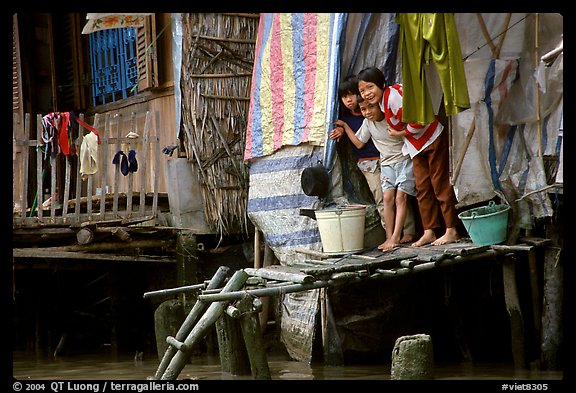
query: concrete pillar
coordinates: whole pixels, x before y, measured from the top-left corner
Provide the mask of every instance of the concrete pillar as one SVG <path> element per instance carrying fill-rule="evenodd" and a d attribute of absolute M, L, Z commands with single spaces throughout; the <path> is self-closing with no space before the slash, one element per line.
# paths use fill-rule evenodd
<path fill-rule="evenodd" d="M 161 361 L 168 347 L 166 340 L 166 336 L 175 336 L 184 320 L 184 310 L 181 301 L 174 299 L 163 301 L 154 312 L 155 332 L 158 356 Z"/>
<path fill-rule="evenodd" d="M 416 335 L 398 337 L 392 352 L 391 380 L 423 380 L 434 379 L 433 370 L 434 365 L 433 358 L 433 349 L 431 337 L 425 334 L 418 334 Z"/>

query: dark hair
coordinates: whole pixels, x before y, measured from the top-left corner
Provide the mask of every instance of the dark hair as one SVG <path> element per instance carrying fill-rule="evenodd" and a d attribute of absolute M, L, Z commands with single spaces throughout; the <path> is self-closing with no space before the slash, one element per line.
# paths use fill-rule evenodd
<path fill-rule="evenodd" d="M 359 94 L 358 85 L 358 81 L 356 75 L 349 75 L 341 82 L 338 88 L 338 97 L 341 98 L 349 94 L 353 94 L 357 95 Z"/>
<path fill-rule="evenodd" d="M 376 67 L 368 67 L 360 71 L 357 76 L 357 80 L 360 81 L 360 80 L 373 83 L 381 89 L 383 90 L 386 84 L 384 75 L 380 69 Z"/>
<path fill-rule="evenodd" d="M 338 89 L 338 95 L 340 103 L 340 113 L 346 113 L 351 114 L 351 110 L 344 105 L 341 99 L 346 96 L 350 94 L 354 95 L 359 96 L 358 83 L 356 75 L 349 75 L 339 84 Z M 357 111 L 357 108 L 354 110 Z"/>

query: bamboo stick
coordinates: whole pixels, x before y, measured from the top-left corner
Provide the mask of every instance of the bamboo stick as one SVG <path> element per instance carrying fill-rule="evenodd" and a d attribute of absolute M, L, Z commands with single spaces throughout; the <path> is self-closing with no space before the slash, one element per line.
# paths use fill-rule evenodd
<path fill-rule="evenodd" d="M 143 298 L 147 298 L 155 296 L 163 296 L 168 295 L 177 294 L 182 292 L 193 291 L 206 288 L 206 283 L 197 284 L 185 286 L 174 288 L 152 291 L 144 293 Z"/>
<path fill-rule="evenodd" d="M 542 157 L 543 153 L 542 138 L 541 111 L 540 110 L 540 90 L 538 80 L 539 79 L 535 78 L 535 92 L 536 118 L 538 141 L 538 156 Z M 534 60 L 534 66 L 535 72 L 538 68 L 539 60 L 539 15 L 537 12 L 535 15 L 535 37 Z"/>
<path fill-rule="evenodd" d="M 249 268 L 245 268 L 244 271 L 248 274 L 252 276 L 256 276 L 268 279 L 280 280 L 287 281 L 291 281 L 295 283 L 309 283 L 315 280 L 312 275 L 297 273 L 288 272 L 277 270 L 272 270 L 269 268 L 263 268 L 257 269 Z"/>
<path fill-rule="evenodd" d="M 193 326 L 200 317 L 203 312 L 208 308 L 208 304 L 201 302 L 197 300 L 192 309 L 179 329 L 174 339 L 180 342 L 186 338 Z M 176 353 L 176 349 L 170 345 L 166 350 L 154 377 L 156 379 L 160 379 L 165 372 L 171 361 Z M 208 289 L 213 289 L 219 287 L 224 281 L 229 270 L 229 267 L 221 266 L 213 276 L 207 286 Z M 186 348 L 185 353 L 190 349 Z"/>
<path fill-rule="evenodd" d="M 184 342 L 187 348 L 191 348 L 197 343 L 199 339 L 205 336 L 209 328 L 219 319 L 228 303 L 227 301 L 221 301 L 212 303 L 196 324 Z M 189 357 L 189 351 L 178 351 L 170 362 L 161 378 L 163 380 L 175 380 L 182 370 L 187 362 Z M 222 294 L 235 291 L 241 288 L 244 284 L 248 277 L 248 274 L 242 270 L 237 270 L 222 290 Z"/>
<path fill-rule="evenodd" d="M 468 131 L 462 152 L 461 152 L 454 171 L 452 183 L 455 184 L 458 177 L 467 151 L 473 135 L 475 130 L 475 117 L 473 117 L 471 125 Z"/>

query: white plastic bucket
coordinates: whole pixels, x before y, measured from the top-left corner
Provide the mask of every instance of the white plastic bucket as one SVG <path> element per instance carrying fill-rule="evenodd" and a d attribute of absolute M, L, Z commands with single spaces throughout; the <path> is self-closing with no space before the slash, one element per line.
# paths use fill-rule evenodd
<path fill-rule="evenodd" d="M 341 208 L 327 209 L 315 211 L 315 215 L 319 230 L 324 253 L 350 252 L 360 250 L 364 248 L 364 233 L 366 208 L 362 205 L 355 205 Z"/>

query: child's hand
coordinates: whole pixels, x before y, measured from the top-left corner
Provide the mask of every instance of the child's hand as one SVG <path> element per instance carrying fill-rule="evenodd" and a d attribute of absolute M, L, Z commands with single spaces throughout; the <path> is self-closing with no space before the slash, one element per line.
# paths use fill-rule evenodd
<path fill-rule="evenodd" d="M 402 130 L 400 131 L 395 130 L 390 127 L 388 127 L 388 132 L 390 136 L 397 137 L 404 137 L 405 135 L 405 131 Z"/>
<path fill-rule="evenodd" d="M 330 132 L 329 137 L 330 139 L 339 141 L 341 137 L 344 133 L 345 132 L 343 127 L 338 125 Z"/>

